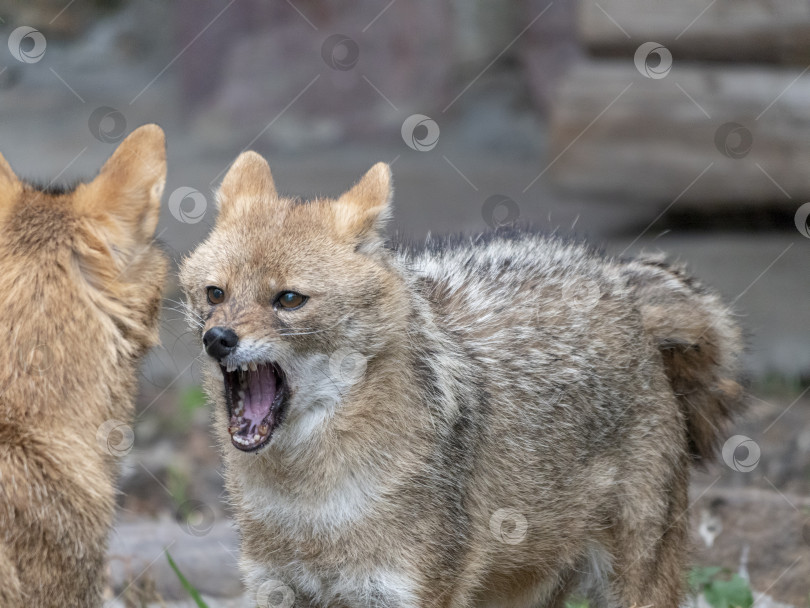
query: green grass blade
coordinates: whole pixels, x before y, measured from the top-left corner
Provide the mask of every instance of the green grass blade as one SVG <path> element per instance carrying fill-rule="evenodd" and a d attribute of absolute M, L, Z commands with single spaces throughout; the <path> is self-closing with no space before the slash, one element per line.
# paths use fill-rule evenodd
<path fill-rule="evenodd" d="M 181 572 L 169 553 L 167 550 L 166 554 L 169 564 L 179 580 L 184 589 L 188 592 L 198 607 L 199 608 L 209 608 L 199 592 L 185 577 Z"/>

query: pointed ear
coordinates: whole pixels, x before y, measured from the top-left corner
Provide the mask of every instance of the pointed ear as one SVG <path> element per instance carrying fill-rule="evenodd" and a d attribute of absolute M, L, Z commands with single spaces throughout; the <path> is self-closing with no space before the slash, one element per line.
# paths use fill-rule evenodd
<path fill-rule="evenodd" d="M 245 199 L 249 200 L 258 199 L 273 200 L 278 199 L 276 188 L 268 163 L 262 156 L 253 151 L 246 151 L 239 155 L 227 172 L 216 195 L 221 214 L 225 212 L 236 204 L 238 200 Z"/>
<path fill-rule="evenodd" d="M 21 185 L 19 181 L 10 166 L 2 155 L 0 153 L 0 204 L 4 203 L 9 200 L 15 197 L 17 192 Z"/>
<path fill-rule="evenodd" d="M 380 162 L 376 164 L 348 191 L 339 198 L 334 204 L 336 224 L 339 229 L 358 238 L 361 246 L 373 247 L 382 243 L 384 226 L 390 215 L 390 205 L 393 192 L 390 167 L 385 163 Z"/>
<path fill-rule="evenodd" d="M 0 156 L 0 187 L 6 187 L 18 183 L 18 181 L 12 169 L 1 153 Z"/>
<path fill-rule="evenodd" d="M 113 230 L 108 236 L 113 242 L 124 245 L 133 240 L 142 244 L 152 239 L 157 225 L 166 174 L 165 136 L 161 128 L 153 123 L 136 129 L 123 141 L 102 168 L 98 176 L 77 194 L 82 212 L 97 218 L 105 216 L 113 221 L 105 223 Z"/>

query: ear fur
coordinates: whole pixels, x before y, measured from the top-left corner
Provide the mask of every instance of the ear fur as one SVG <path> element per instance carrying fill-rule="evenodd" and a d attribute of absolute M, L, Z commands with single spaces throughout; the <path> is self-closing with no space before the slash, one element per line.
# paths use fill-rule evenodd
<path fill-rule="evenodd" d="M 4 188 L 10 185 L 18 183 L 18 181 L 12 169 L 1 153 L 0 155 L 0 187 Z"/>
<path fill-rule="evenodd" d="M 125 248 L 130 242 L 145 243 L 152 239 L 158 222 L 161 200 L 166 177 L 166 162 L 165 137 L 161 128 L 153 123 L 136 129 L 121 143 L 93 181 L 77 190 L 78 205 L 81 212 L 96 218 L 108 217 L 112 222 L 101 222 L 106 225 L 109 241 Z"/>
<path fill-rule="evenodd" d="M 261 199 L 273 201 L 278 199 L 276 188 L 268 163 L 262 156 L 253 151 L 246 151 L 239 155 L 226 174 L 217 193 L 217 200 L 221 214 L 227 213 L 229 209 L 235 206 L 239 200 L 246 200 Z"/>
<path fill-rule="evenodd" d="M 385 163 L 381 162 L 374 165 L 354 186 L 334 202 L 335 218 L 338 229 L 356 237 L 361 247 L 372 248 L 382 243 L 384 226 L 390 215 L 393 191 L 390 167 Z"/>
<path fill-rule="evenodd" d="M 21 186 L 20 182 L 2 154 L 0 154 L 0 206 L 5 206 L 5 202 L 12 200 L 18 192 Z"/>

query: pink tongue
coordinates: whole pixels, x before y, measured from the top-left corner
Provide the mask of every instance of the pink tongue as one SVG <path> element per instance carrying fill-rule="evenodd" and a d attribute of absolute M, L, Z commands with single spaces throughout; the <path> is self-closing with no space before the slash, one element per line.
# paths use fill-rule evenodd
<path fill-rule="evenodd" d="M 276 394 L 276 378 L 272 366 L 265 364 L 258 366 L 257 372 L 247 372 L 247 383 L 244 402 L 245 409 L 243 418 L 250 422 L 249 432 L 254 432 L 253 427 L 260 425 L 269 414 Z"/>

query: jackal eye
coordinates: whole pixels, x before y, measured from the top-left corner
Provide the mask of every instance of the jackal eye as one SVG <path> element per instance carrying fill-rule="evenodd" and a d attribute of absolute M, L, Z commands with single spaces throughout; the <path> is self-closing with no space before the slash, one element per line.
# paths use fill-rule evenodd
<path fill-rule="evenodd" d="M 225 292 L 221 288 L 214 286 L 210 286 L 206 288 L 206 293 L 209 304 L 214 305 L 220 304 L 224 301 L 225 297 Z"/>
<path fill-rule="evenodd" d="M 308 297 L 296 292 L 290 291 L 286 291 L 280 293 L 276 298 L 275 303 L 282 308 L 289 310 L 300 308 L 307 301 Z"/>

